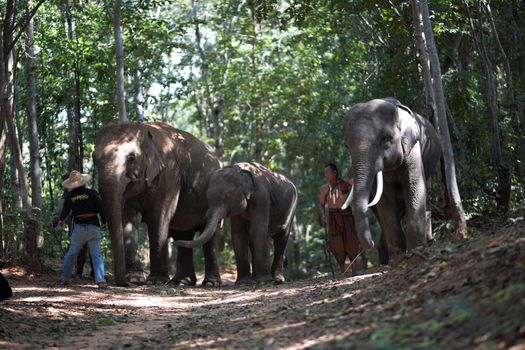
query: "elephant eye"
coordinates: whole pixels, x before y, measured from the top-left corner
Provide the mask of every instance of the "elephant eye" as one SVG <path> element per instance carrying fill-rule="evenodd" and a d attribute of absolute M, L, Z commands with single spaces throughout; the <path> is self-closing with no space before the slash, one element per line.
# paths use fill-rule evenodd
<path fill-rule="evenodd" d="M 134 153 L 131 153 L 126 156 L 126 162 L 131 163 L 135 161 L 136 159 L 136 157 Z"/>
<path fill-rule="evenodd" d="M 380 140 L 381 144 L 386 145 L 386 144 L 391 142 L 393 138 L 391 135 L 389 135 L 383 134 L 380 138 Z"/>

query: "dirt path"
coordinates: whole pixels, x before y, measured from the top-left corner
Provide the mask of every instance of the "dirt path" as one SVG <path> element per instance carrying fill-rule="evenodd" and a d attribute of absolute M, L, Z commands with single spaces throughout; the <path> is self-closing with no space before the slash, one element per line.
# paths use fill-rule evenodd
<path fill-rule="evenodd" d="M 130 288 L 111 287 L 102 291 L 87 283 L 78 283 L 66 288 L 55 288 L 57 276 L 26 276 L 19 267 L 2 270 L 14 288 L 15 297 L 0 304 L 0 348 L 25 349 L 41 348 L 82 349 L 104 348 L 111 349 L 184 349 L 188 348 L 239 349 L 331 349 L 335 348 L 356 349 L 525 349 L 525 224 L 503 228 L 495 233 L 488 232 L 464 242 L 435 245 L 429 251 L 430 258 L 417 265 L 418 255 L 408 259 L 398 268 L 370 269 L 366 275 L 334 280 L 324 279 L 307 279 L 264 288 L 226 286 L 219 288 L 186 288 L 150 287 Z M 231 282 L 234 276 L 226 275 L 225 280 Z"/>

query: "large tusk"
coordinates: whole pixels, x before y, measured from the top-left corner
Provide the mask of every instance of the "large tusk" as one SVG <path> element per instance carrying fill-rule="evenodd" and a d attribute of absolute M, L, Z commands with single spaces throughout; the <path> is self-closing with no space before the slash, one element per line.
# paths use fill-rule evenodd
<path fill-rule="evenodd" d="M 371 207 L 375 205 L 379 202 L 380 199 L 383 191 L 383 175 L 382 171 L 379 171 L 377 174 L 377 187 L 375 196 L 372 202 L 368 204 L 368 207 Z"/>
<path fill-rule="evenodd" d="M 354 190 L 354 186 L 353 185 L 350 193 L 346 200 L 342 206 L 341 209 L 344 210 L 349 206 L 353 197 Z"/>

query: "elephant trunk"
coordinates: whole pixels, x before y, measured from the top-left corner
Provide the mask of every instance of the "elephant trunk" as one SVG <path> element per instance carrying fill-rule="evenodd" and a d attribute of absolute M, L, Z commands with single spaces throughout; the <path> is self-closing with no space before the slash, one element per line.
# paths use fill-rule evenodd
<path fill-rule="evenodd" d="M 375 174 L 374 170 L 363 166 L 357 166 L 354 178 L 354 183 L 351 203 L 356 229 L 360 243 L 364 249 L 369 250 L 374 247 L 374 243 L 372 237 L 367 213 L 369 206 L 376 204 L 379 200 L 382 190 L 382 174 L 380 170 L 378 174 L 376 195 L 373 201 L 369 205 L 369 199 L 374 176 Z"/>
<path fill-rule="evenodd" d="M 126 277 L 125 256 L 122 221 L 122 195 L 123 191 L 121 183 L 117 181 L 111 181 L 103 180 L 99 185 L 100 193 L 105 205 L 109 231 L 111 240 L 115 278 L 115 283 L 120 286 L 124 286 L 127 285 Z"/>
<path fill-rule="evenodd" d="M 173 241 L 174 245 L 192 249 L 203 245 L 209 241 L 215 233 L 221 220 L 226 216 L 225 210 L 222 208 L 212 210 L 211 213 L 209 209 L 206 215 L 207 221 L 205 228 L 198 238 L 190 241 L 180 240 Z"/>

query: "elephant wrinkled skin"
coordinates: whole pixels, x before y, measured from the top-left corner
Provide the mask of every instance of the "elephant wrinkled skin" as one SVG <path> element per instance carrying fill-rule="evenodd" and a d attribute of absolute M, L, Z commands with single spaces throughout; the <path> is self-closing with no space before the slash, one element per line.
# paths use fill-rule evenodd
<path fill-rule="evenodd" d="M 206 228 L 199 238 L 192 241 L 174 241 L 175 244 L 191 248 L 201 245 L 210 238 L 214 226 L 222 219 L 227 217 L 231 218 L 231 229 L 233 246 L 236 258 L 237 270 L 237 283 L 251 283 L 253 277 L 258 283 L 273 279 L 276 283 L 282 283 L 285 279 L 283 273 L 284 254 L 296 208 L 297 192 L 292 182 L 282 175 L 276 173 L 257 163 L 238 163 L 231 167 L 217 170 L 211 177 L 206 194 L 208 199 L 209 207 L 206 217 L 210 226 Z M 270 268 L 268 241 L 269 237 L 273 239 L 274 253 L 273 262 Z M 252 272 L 249 264 L 253 261 Z"/>
<path fill-rule="evenodd" d="M 367 214 L 373 184 L 377 183 L 379 190 L 382 184 L 374 177 L 383 178 L 383 193 L 374 211 L 379 221 L 391 258 L 398 257 L 408 250 L 428 244 L 425 233 L 426 215 L 426 182 L 436 167 L 441 154 L 440 143 L 436 131 L 430 122 L 392 98 L 376 99 L 353 106 L 344 116 L 344 139 L 352 160 L 352 168 L 354 183 L 351 204 L 361 245 L 366 249 L 371 249 L 374 245 L 371 235 Z M 401 219 L 406 216 L 406 230 L 401 227 Z"/>
<path fill-rule="evenodd" d="M 221 167 L 219 160 L 213 155 L 206 145 L 192 135 L 163 123 L 113 125 L 103 128 L 97 135 L 93 157 L 97 170 L 100 193 L 106 206 L 114 260 L 115 282 L 119 285 L 127 285 L 126 274 L 141 269 L 137 259 L 137 213 L 141 213 L 148 230 L 150 249 L 151 270 L 149 278 L 152 282 L 165 282 L 169 280 L 168 269 L 168 234 L 176 239 L 192 240 L 195 231 L 200 231 L 206 226 L 205 215 L 208 208 L 205 193 L 209 178 L 213 172 Z M 196 280 L 193 264 L 193 253 L 191 249 L 179 248 L 177 256 L 177 271 L 173 281 L 186 281 L 190 284 L 195 284 Z M 215 242 L 215 234 L 212 239 L 203 247 L 205 259 L 205 283 L 220 284 Z"/>

